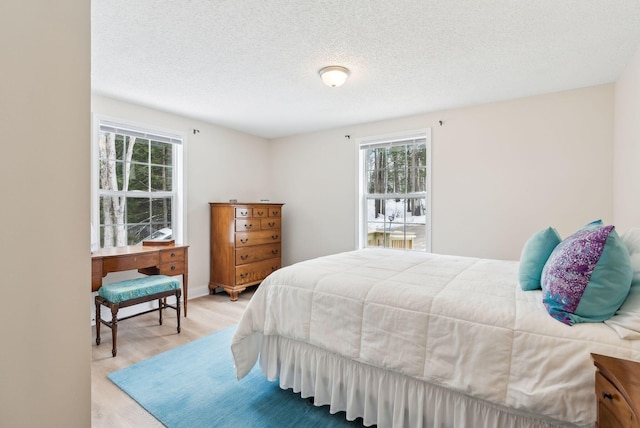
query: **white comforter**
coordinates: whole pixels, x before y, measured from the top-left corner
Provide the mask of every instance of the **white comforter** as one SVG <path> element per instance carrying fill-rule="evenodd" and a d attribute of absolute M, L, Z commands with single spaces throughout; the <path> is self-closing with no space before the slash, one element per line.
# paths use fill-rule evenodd
<path fill-rule="evenodd" d="M 313 345 L 353 360 L 393 371 L 525 413 L 592 427 L 596 417 L 596 401 L 594 391 L 594 367 L 589 353 L 599 353 L 640 361 L 640 341 L 623 340 L 606 324 L 579 324 L 569 327 L 550 317 L 542 304 L 540 291 L 521 291 L 517 281 L 518 262 L 503 261 L 388 250 L 366 249 L 311 260 L 281 269 L 269 276 L 256 291 L 239 325 L 232 344 L 238 378 L 244 377 L 257 361 L 262 335 L 277 335 Z"/>

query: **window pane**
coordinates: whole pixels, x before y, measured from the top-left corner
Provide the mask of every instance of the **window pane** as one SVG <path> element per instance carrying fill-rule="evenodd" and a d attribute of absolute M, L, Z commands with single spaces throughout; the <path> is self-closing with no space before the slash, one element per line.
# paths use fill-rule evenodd
<path fill-rule="evenodd" d="M 426 144 L 419 144 L 412 146 L 408 146 L 407 156 L 408 158 L 408 163 L 410 166 L 421 167 L 426 167 Z"/>
<path fill-rule="evenodd" d="M 400 170 L 404 168 L 406 164 L 406 146 L 396 146 L 389 148 L 388 159 L 387 163 L 389 169 L 394 170 Z"/>
<path fill-rule="evenodd" d="M 426 168 L 410 168 L 407 172 L 407 192 L 411 193 L 416 192 L 426 192 Z"/>
<path fill-rule="evenodd" d="M 367 173 L 367 190 L 369 194 L 386 194 L 387 170 L 377 169 L 377 170 L 373 170 Z"/>
<path fill-rule="evenodd" d="M 144 163 L 149 163 L 149 140 L 139 138 L 135 138 L 132 150 L 132 155 L 131 159 L 133 162 Z M 133 138 L 130 139 L 133 140 Z"/>
<path fill-rule="evenodd" d="M 151 155 L 151 163 L 156 165 L 160 165 L 171 166 L 173 161 L 173 144 L 151 141 L 150 145 Z"/>
<path fill-rule="evenodd" d="M 172 167 L 157 166 L 151 165 L 151 191 L 172 191 Z"/>
<path fill-rule="evenodd" d="M 149 166 L 145 164 L 139 164 L 131 163 L 129 167 L 129 185 L 128 190 L 131 191 L 136 190 L 145 191 L 149 191 Z"/>
<path fill-rule="evenodd" d="M 147 224 L 150 220 L 150 202 L 149 198 L 142 198 L 128 197 L 127 199 L 126 222 L 129 224 L 134 223 L 141 223 L 146 222 Z"/>
<path fill-rule="evenodd" d="M 151 221 L 157 226 L 156 230 L 163 227 L 171 227 L 172 219 L 171 215 L 172 211 L 172 200 L 170 196 L 165 198 L 154 198 L 151 200 L 152 212 Z"/>
<path fill-rule="evenodd" d="M 116 152 L 115 158 L 118 160 L 122 160 L 122 162 L 125 158 L 126 145 L 128 141 L 129 138 L 121 135 L 115 135 L 115 154 Z"/>
<path fill-rule="evenodd" d="M 151 233 L 151 229 L 150 225 L 146 224 L 127 224 L 127 245 L 140 245 L 142 241 L 148 237 Z"/>
<path fill-rule="evenodd" d="M 406 170 L 403 168 L 399 168 L 391 171 L 389 173 L 387 189 L 388 189 L 388 193 L 406 193 L 406 181 L 407 179 L 406 174 Z"/>

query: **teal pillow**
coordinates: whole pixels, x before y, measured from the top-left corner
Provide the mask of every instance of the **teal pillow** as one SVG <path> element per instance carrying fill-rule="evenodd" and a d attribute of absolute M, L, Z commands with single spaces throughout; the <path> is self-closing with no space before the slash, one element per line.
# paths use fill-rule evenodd
<path fill-rule="evenodd" d="M 528 239 L 523 248 L 520 259 L 519 274 L 519 282 L 522 289 L 526 291 L 533 290 L 541 288 L 541 277 L 544 266 L 552 252 L 561 241 L 560 236 L 555 228 L 549 227 L 534 234 Z"/>
<path fill-rule="evenodd" d="M 595 223 L 591 223 L 564 240 L 554 249 L 543 269 L 542 278 L 543 303 L 551 316 L 568 325 L 583 322 L 600 322 L 612 317 L 626 299 L 630 289 L 632 277 L 631 261 L 627 248 L 613 227 Z"/>

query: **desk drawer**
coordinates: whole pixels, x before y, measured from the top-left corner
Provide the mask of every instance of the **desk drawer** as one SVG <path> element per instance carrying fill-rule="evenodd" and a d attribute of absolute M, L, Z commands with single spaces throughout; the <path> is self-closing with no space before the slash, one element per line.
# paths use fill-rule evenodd
<path fill-rule="evenodd" d="M 179 262 L 180 261 L 184 262 L 185 258 L 185 252 L 184 248 L 177 249 L 169 249 L 160 251 L 160 264 Z"/>
<path fill-rule="evenodd" d="M 152 252 L 148 254 L 139 254 L 134 256 L 128 255 L 129 256 L 103 258 L 103 272 L 114 272 L 128 270 L 132 270 L 141 268 L 157 266 L 159 263 L 159 256 L 157 252 Z"/>
<path fill-rule="evenodd" d="M 159 266 L 158 273 L 162 275 L 166 275 L 170 276 L 174 275 L 183 274 L 185 269 L 185 265 L 184 261 L 177 261 L 169 263 L 164 263 Z"/>

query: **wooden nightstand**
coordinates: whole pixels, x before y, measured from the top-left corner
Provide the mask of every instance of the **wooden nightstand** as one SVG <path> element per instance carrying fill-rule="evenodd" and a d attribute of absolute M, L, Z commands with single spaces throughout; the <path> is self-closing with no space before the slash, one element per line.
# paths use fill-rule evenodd
<path fill-rule="evenodd" d="M 596 354 L 591 354 L 595 365 L 597 369 L 595 377 L 595 391 L 597 398 L 597 428 L 640 428 L 640 363 Z"/>

